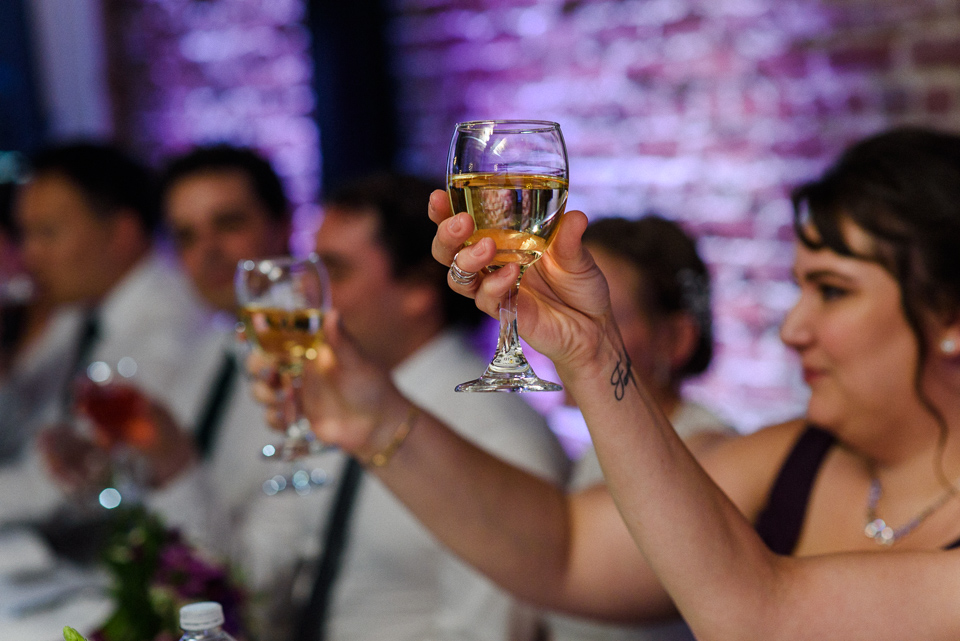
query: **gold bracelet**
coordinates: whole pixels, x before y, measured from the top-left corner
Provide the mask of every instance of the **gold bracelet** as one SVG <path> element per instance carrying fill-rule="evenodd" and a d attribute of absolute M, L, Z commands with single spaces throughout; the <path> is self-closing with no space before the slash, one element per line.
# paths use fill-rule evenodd
<path fill-rule="evenodd" d="M 377 468 L 385 466 L 391 459 L 410 433 L 412 427 L 421 412 L 418 407 L 412 406 L 409 411 L 406 418 L 398 427 L 391 442 L 381 451 L 371 456 L 369 460 L 369 464 Z"/>

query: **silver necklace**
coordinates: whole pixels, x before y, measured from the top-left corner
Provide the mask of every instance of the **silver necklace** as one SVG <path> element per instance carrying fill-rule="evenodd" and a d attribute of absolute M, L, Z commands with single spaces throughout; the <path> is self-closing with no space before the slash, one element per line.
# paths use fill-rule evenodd
<path fill-rule="evenodd" d="M 882 519 L 877 516 L 876 510 L 882 491 L 879 479 L 873 474 L 871 481 L 868 497 L 866 513 L 866 524 L 864 528 L 864 534 L 880 545 L 891 546 L 912 531 L 947 502 L 952 497 L 958 492 L 953 486 L 945 490 L 943 494 L 907 523 L 898 528 L 893 528 Z"/>

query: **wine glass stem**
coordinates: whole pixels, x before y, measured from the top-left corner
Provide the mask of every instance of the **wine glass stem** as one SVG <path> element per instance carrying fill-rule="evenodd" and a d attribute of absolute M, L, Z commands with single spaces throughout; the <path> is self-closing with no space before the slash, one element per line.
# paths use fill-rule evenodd
<path fill-rule="evenodd" d="M 302 403 L 302 380 L 299 373 L 291 373 L 286 375 L 286 385 L 288 389 L 287 423 L 286 434 L 283 445 L 282 458 L 289 461 L 298 458 L 303 455 L 304 451 L 309 445 L 308 435 L 309 427 L 305 425 Z"/>
<path fill-rule="evenodd" d="M 128 505 L 134 505 L 142 503 L 142 489 L 146 481 L 138 458 L 129 445 L 121 443 L 113 449 L 111 454 L 112 464 L 112 484 L 120 492 L 123 499 Z"/>
<path fill-rule="evenodd" d="M 517 300 L 519 292 L 519 285 L 525 268 L 521 266 L 521 272 L 514 284 L 502 299 L 499 310 L 499 333 L 497 349 L 491 366 L 495 368 L 510 371 L 525 363 L 517 328 Z"/>

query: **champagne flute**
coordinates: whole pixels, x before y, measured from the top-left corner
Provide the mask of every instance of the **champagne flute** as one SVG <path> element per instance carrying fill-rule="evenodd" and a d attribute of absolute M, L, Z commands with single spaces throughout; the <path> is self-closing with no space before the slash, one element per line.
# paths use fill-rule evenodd
<path fill-rule="evenodd" d="M 466 211 L 473 217 L 475 231 L 465 244 L 470 245 L 486 237 L 492 238 L 498 248 L 493 262 L 487 269 L 493 270 L 510 263 L 520 263 L 520 276 L 500 304 L 498 345 L 494 357 L 480 378 L 458 385 L 455 389 L 459 392 L 505 391 L 509 392 L 560 391 L 562 387 L 537 376 L 523 354 L 516 327 L 517 301 L 520 280 L 526 269 L 540 258 L 554 236 L 565 207 L 568 187 L 568 163 L 564 141 L 558 123 L 544 121 L 502 120 L 465 122 L 457 124 L 448 155 L 447 172 L 447 188 L 454 214 Z"/>
<path fill-rule="evenodd" d="M 289 397 L 286 420 L 287 425 L 284 440 L 277 452 L 270 446 L 264 449 L 264 456 L 277 457 L 287 464 L 317 453 L 323 449 L 303 415 L 301 393 L 301 376 L 305 361 L 315 359 L 323 343 L 322 322 L 329 305 L 329 288 L 325 270 L 315 254 L 305 259 L 286 257 L 239 261 L 235 280 L 237 299 L 241 306 L 240 317 L 246 337 L 257 347 L 274 359 Z M 309 492 L 311 485 L 321 485 L 325 479 L 322 471 L 293 468 L 290 473 L 277 475 L 265 482 L 263 491 L 273 494 L 291 487 L 301 494 Z"/>

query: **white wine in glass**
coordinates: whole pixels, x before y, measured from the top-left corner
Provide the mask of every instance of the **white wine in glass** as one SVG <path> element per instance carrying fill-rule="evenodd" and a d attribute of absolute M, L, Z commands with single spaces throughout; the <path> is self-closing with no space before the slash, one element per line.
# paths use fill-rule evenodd
<path fill-rule="evenodd" d="M 245 332 L 261 350 L 270 355 L 283 373 L 298 375 L 302 373 L 304 360 L 312 360 L 317 357 L 319 348 L 323 343 L 322 324 L 324 316 L 324 310 L 317 308 L 290 310 L 274 307 L 267 307 L 251 304 L 241 308 L 240 316 Z"/>
<path fill-rule="evenodd" d="M 526 269 L 540 258 L 551 242 L 565 207 L 568 188 L 568 165 L 565 145 L 558 124 L 552 121 L 467 121 L 457 125 L 448 157 L 447 185 L 453 213 L 467 211 L 474 220 L 475 231 L 465 244 L 473 244 L 486 237 L 494 239 L 498 251 L 489 269 L 496 269 L 510 263 L 519 263 L 521 279 Z M 516 301 L 520 282 L 519 278 L 500 305 L 500 328 L 496 354 L 481 377 L 457 386 L 456 391 L 560 391 L 561 385 L 538 378 L 523 354 L 516 328 Z"/>
<path fill-rule="evenodd" d="M 302 413 L 301 376 L 305 362 L 316 358 L 324 342 L 322 322 L 329 305 L 329 288 L 325 270 L 315 255 L 303 260 L 287 257 L 239 261 L 236 277 L 236 290 L 245 337 L 274 360 L 290 398 L 286 419 L 286 435 L 277 455 L 283 462 L 291 462 L 322 451 L 322 444 L 318 442 Z M 293 468 L 288 475 L 275 475 L 264 484 L 264 490 L 270 495 L 291 487 L 301 494 L 307 493 L 312 485 L 322 484 L 326 477 L 318 470 Z"/>

